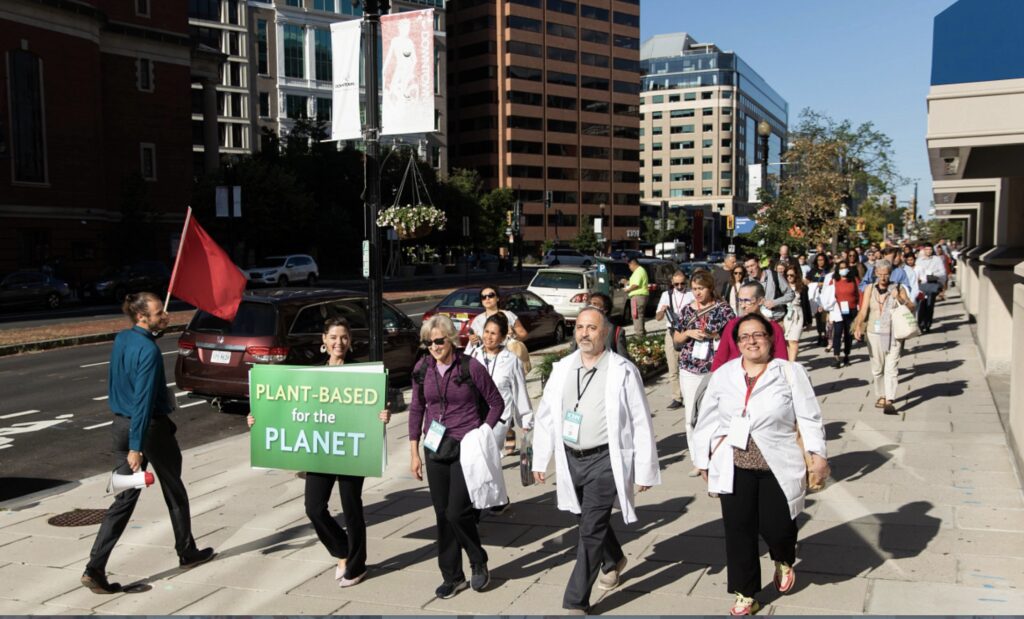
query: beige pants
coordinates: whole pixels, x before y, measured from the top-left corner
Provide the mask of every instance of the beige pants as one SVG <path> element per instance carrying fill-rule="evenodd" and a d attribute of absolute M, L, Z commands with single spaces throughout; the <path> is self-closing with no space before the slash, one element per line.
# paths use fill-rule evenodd
<path fill-rule="evenodd" d="M 647 302 L 649 297 L 646 295 L 637 295 L 639 296 L 629 297 L 631 316 L 633 316 L 634 335 L 646 335 L 645 324 L 646 319 L 645 315 Z"/>
<path fill-rule="evenodd" d="M 673 400 L 678 401 L 682 401 L 679 379 L 679 353 L 675 348 L 671 330 L 666 330 L 665 339 L 665 354 L 667 362 L 668 372 L 668 377 L 672 387 Z"/>
<path fill-rule="evenodd" d="M 891 345 L 887 350 L 883 350 L 884 338 L 880 335 L 872 333 L 867 333 L 867 342 L 869 346 L 871 369 L 876 397 L 880 398 L 884 397 L 888 400 L 895 400 L 898 382 L 898 369 L 903 347 L 903 341 L 891 337 Z"/>
<path fill-rule="evenodd" d="M 681 388 L 685 412 L 685 419 L 687 434 L 692 425 L 696 395 L 697 390 L 703 378 L 703 374 L 692 373 L 683 369 L 679 369 L 679 383 Z"/>

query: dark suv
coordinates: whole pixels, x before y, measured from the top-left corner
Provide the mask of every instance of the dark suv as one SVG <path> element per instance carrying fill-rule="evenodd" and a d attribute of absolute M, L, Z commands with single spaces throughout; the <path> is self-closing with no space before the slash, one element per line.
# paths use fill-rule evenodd
<path fill-rule="evenodd" d="M 249 396 L 248 372 L 251 364 L 264 363 L 300 365 L 318 365 L 326 362 L 326 354 L 321 351 L 323 322 L 330 317 L 344 317 L 351 325 L 352 345 L 349 362 L 368 361 L 369 339 L 367 297 L 365 293 L 342 290 L 323 290 L 272 289 L 264 292 L 245 295 L 234 320 L 229 322 L 198 310 L 179 339 L 175 376 L 177 386 L 193 396 L 224 403 L 234 401 L 247 401 Z M 407 383 L 419 351 L 419 329 L 403 312 L 385 302 L 383 312 L 384 334 L 384 360 L 393 386 Z"/>
<path fill-rule="evenodd" d="M 106 300 L 118 303 L 122 302 L 127 294 L 145 291 L 152 292 L 163 298 L 169 284 L 171 273 L 165 264 L 155 261 L 145 261 L 109 270 L 92 282 L 82 288 L 81 297 L 83 301 L 95 301 Z"/>

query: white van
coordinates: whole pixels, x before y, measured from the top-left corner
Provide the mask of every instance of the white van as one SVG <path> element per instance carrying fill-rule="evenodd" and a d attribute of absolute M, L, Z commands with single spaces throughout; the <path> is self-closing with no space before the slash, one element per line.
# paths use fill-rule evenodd
<path fill-rule="evenodd" d="M 686 252 L 686 244 L 682 241 L 674 241 L 670 242 L 658 243 L 655 246 L 655 257 L 676 262 L 687 261 L 688 255 Z"/>

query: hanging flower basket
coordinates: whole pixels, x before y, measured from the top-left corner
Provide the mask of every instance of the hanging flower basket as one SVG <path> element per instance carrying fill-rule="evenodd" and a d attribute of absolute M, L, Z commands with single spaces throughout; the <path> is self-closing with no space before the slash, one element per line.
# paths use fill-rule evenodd
<path fill-rule="evenodd" d="M 444 230 L 447 220 L 444 212 L 433 206 L 420 204 L 415 206 L 408 205 L 404 206 L 395 205 L 380 212 L 376 222 L 379 227 L 393 227 L 400 238 L 404 240 L 423 237 L 435 230 Z"/>

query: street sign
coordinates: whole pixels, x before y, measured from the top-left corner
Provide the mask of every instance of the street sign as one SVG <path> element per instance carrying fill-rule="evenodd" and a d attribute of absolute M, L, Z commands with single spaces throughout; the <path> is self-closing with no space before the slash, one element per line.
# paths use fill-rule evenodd
<path fill-rule="evenodd" d="M 736 250 L 734 244 L 729 244 L 727 247 L 727 253 L 734 254 L 735 254 Z"/>
<path fill-rule="evenodd" d="M 370 244 L 369 240 L 362 240 L 362 273 L 364 278 L 369 278 L 370 272 Z"/>

